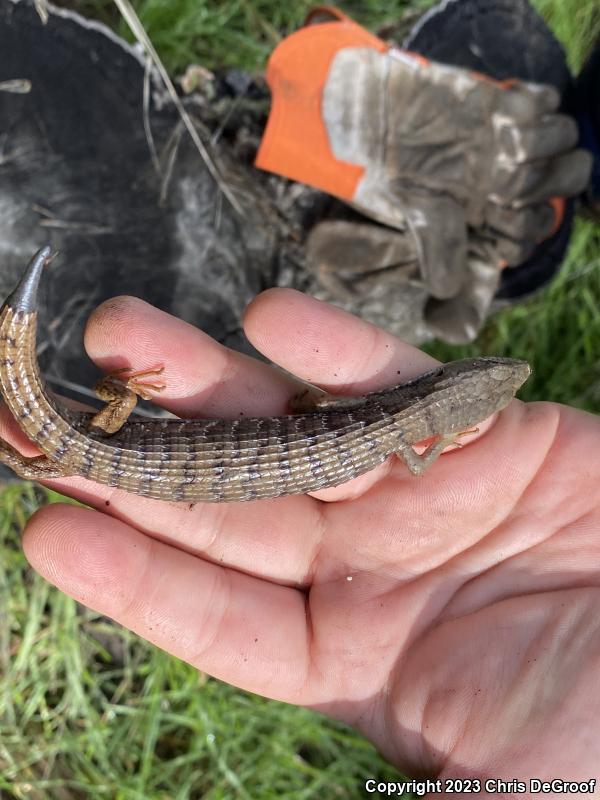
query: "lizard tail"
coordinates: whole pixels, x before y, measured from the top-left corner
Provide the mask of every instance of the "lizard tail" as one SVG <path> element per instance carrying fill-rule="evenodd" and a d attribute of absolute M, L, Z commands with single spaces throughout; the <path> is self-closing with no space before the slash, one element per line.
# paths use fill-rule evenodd
<path fill-rule="evenodd" d="M 38 287 L 43 268 L 53 260 L 57 253 L 52 251 L 51 246 L 45 246 L 36 253 L 28 265 L 24 274 L 17 286 L 6 300 L 4 305 L 14 311 L 19 311 L 27 313 L 31 313 L 37 310 L 37 301 Z"/>

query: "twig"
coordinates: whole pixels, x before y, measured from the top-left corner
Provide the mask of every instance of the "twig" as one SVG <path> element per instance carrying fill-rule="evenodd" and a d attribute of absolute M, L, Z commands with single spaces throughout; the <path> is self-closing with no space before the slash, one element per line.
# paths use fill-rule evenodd
<path fill-rule="evenodd" d="M 151 58 L 192 140 L 203 160 L 209 172 L 219 188 L 234 209 L 241 215 L 242 211 L 236 199 L 223 179 L 198 133 L 190 117 L 182 103 L 172 82 L 161 60 L 129 0 L 113 0 L 136 38 Z"/>
<path fill-rule="evenodd" d="M 47 5 L 47 0 L 34 0 L 34 5 L 40 19 L 43 24 L 46 25 L 48 21 L 49 15 Z"/>
<path fill-rule="evenodd" d="M 0 91 L 1 91 L 19 94 L 26 94 L 30 92 L 32 88 L 31 80 L 23 79 L 12 79 L 10 80 L 0 81 Z"/>
<path fill-rule="evenodd" d="M 151 128 L 149 111 L 150 107 L 150 72 L 151 60 L 148 54 L 147 56 L 144 75 L 143 94 L 143 121 L 144 129 L 153 164 L 157 175 L 161 176 L 161 168 Z"/>

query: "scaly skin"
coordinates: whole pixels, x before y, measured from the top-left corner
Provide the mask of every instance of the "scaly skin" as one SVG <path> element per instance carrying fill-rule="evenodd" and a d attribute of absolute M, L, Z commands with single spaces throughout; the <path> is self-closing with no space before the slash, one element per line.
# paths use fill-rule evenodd
<path fill-rule="evenodd" d="M 468 359 L 443 365 L 405 384 L 356 398 L 325 397 L 316 403 L 313 411 L 293 415 L 222 420 L 127 420 L 143 384 L 110 382 L 115 397 L 109 401 L 110 414 L 93 415 L 69 410 L 47 391 L 36 362 L 37 288 L 43 267 L 52 259 L 48 247 L 36 254 L 19 285 L 0 310 L 0 385 L 5 402 L 27 437 L 38 446 L 46 458 L 26 459 L 4 443 L 0 449 L 0 458 L 24 478 L 35 479 L 78 475 L 143 496 L 166 500 L 218 502 L 237 501 L 304 493 L 344 483 L 376 467 L 395 452 L 415 475 L 420 475 L 456 437 L 506 406 L 531 372 L 526 362 L 499 358 Z M 417 455 L 411 445 L 433 437 L 434 441 L 422 456 Z M 104 420 L 110 417 L 110 436 Z"/>

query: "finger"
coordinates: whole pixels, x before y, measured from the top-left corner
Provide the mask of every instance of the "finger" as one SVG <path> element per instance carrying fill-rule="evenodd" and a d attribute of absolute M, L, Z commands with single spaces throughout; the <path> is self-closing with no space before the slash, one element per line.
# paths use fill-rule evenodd
<path fill-rule="evenodd" d="M 575 121 L 569 116 L 562 114 L 553 114 L 536 119 L 535 124 L 527 128 L 515 125 L 511 122 L 500 122 L 497 126 L 498 142 L 501 152 L 513 162 L 524 163 L 540 159 L 552 157 L 570 150 L 577 144 L 579 134 Z"/>
<path fill-rule="evenodd" d="M 546 201 L 532 205 L 516 208 L 489 203 L 486 208 L 486 225 L 493 231 L 503 235 L 514 241 L 523 241 L 530 240 L 533 247 L 551 235 L 556 223 L 556 212 L 552 205 Z"/>
<path fill-rule="evenodd" d="M 252 344 L 269 359 L 302 378 L 337 394 L 361 394 L 403 383 L 438 363 L 428 355 L 371 324 L 335 307 L 291 289 L 271 289 L 261 294 L 248 306 L 244 319 L 245 332 Z"/>
<path fill-rule="evenodd" d="M 293 380 L 250 358 L 228 350 L 194 328 L 134 298 L 117 298 L 104 304 L 92 318 L 86 336 L 86 345 L 92 357 L 110 368 L 117 366 L 114 354 L 122 350 L 122 341 L 130 340 L 132 344 L 127 357 L 134 368 L 162 362 L 166 365 L 164 376 L 169 388 L 160 395 L 160 404 L 180 415 L 216 415 L 231 416 L 239 414 L 240 406 L 245 413 L 276 414 L 285 411 L 290 397 L 299 391 Z M 272 334 L 275 339 L 285 339 L 291 347 L 310 358 L 302 330 L 290 326 L 295 323 L 285 316 L 273 321 Z M 351 497 L 368 487 L 388 470 L 383 464 L 379 469 L 348 483 L 335 497 Z M 431 359 L 413 348 L 406 348 L 417 355 L 417 362 L 432 363 Z M 118 512 L 123 500 L 116 494 L 109 496 L 114 504 L 113 513 Z M 389 378 L 395 384 L 407 379 L 400 376 L 400 369 L 396 368 L 395 379 Z M 344 323 L 360 322 L 348 314 L 343 314 Z M 300 293 L 289 290 L 292 297 L 303 298 Z M 136 515 L 135 523 L 143 526 L 143 519 Z M 332 308 L 314 300 L 318 308 Z M 359 323 L 374 331 L 378 330 L 367 323 Z M 385 335 L 390 343 L 398 341 Z M 81 491 L 88 492 L 85 484 Z"/>
<path fill-rule="evenodd" d="M 407 223 L 414 237 L 420 271 L 425 285 L 432 296 L 439 299 L 443 299 L 455 296 L 463 284 L 466 271 L 467 229 L 463 210 L 454 199 L 445 196 L 440 192 L 430 196 L 423 192 L 419 197 L 414 192 L 410 198 L 406 197 L 405 214 Z"/>
<path fill-rule="evenodd" d="M 290 585 L 305 585 L 312 577 L 312 566 L 324 535 L 324 525 L 319 506 L 311 497 L 304 495 L 239 503 L 196 503 L 162 502 L 97 485 L 83 479 L 69 480 L 67 486 L 69 495 L 135 527 L 154 538 L 215 562 L 267 579 Z"/>
<path fill-rule="evenodd" d="M 310 701 L 301 691 L 306 682 L 308 664 L 305 596 L 297 590 L 274 585 L 256 578 L 203 561 L 187 553 L 151 539 L 119 521 L 86 509 L 53 505 L 41 510 L 32 517 L 24 534 L 23 545 L 28 560 L 41 575 L 75 599 L 114 619 L 158 646 L 216 677 L 254 692 L 292 702 Z"/>
<path fill-rule="evenodd" d="M 247 310 L 244 322 L 246 334 L 255 347 L 281 366 L 335 394 L 361 394 L 404 382 L 434 366 L 436 362 L 427 355 L 376 327 L 341 310 L 292 290 L 275 289 L 265 292 L 253 301 Z M 367 474 L 336 487 L 313 493 L 315 498 L 329 502 L 353 499 L 366 493 L 387 475 L 393 463 L 393 458 Z M 290 336 L 281 335 L 284 330 L 290 332 Z M 480 426 L 480 432 L 484 432 L 485 426 Z M 409 473 L 403 468 L 406 478 Z"/>
<path fill-rule="evenodd" d="M 513 81 L 509 87 L 501 91 L 497 98 L 497 109 L 501 114 L 505 114 L 521 122 L 536 119 L 541 115 L 550 113 L 558 109 L 561 99 L 558 91 L 554 86 L 521 81 Z"/>
<path fill-rule="evenodd" d="M 534 187 L 527 192 L 527 180 L 523 191 L 519 193 L 519 204 L 528 204 L 541 201 L 553 197 L 571 197 L 579 194 L 587 187 L 590 177 L 593 159 L 591 153 L 581 148 L 552 160 L 550 169 L 546 170 L 542 167 L 539 171 L 540 179 L 534 182 Z"/>
<path fill-rule="evenodd" d="M 91 358 L 105 371 L 125 366 L 141 369 L 158 364 L 164 364 L 163 378 L 166 384 L 165 390 L 155 396 L 153 402 L 180 416 L 223 416 L 234 418 L 242 413 L 265 415 L 283 412 L 291 395 L 299 390 L 291 378 L 248 356 L 230 350 L 196 328 L 136 298 L 118 297 L 102 304 L 90 317 L 85 334 L 85 346 Z"/>
<path fill-rule="evenodd" d="M 298 582 L 305 580 L 316 544 L 314 537 L 320 529 L 315 525 L 307 525 L 307 535 L 301 537 L 302 547 L 292 540 L 288 531 L 298 526 L 288 525 L 288 515 L 281 515 L 276 535 L 272 534 L 271 549 L 278 545 L 289 546 L 289 559 L 277 569 L 273 569 L 273 559 L 261 561 L 259 555 L 269 547 L 263 515 L 256 506 L 250 514 L 247 507 L 229 507 L 225 513 L 217 506 L 198 504 L 194 509 L 194 516 L 183 523 L 183 512 L 178 508 L 179 525 L 176 543 L 187 548 L 194 547 L 212 557 L 225 559 L 242 569 L 262 574 L 266 572 L 279 580 Z M 87 337 L 91 354 L 112 368 L 116 366 L 114 353 L 122 349 L 122 342 L 129 339 L 133 345 L 128 350 L 129 363 L 136 368 L 161 361 L 174 350 L 176 355 L 181 348 L 187 356 L 193 351 L 198 338 L 200 346 L 208 345 L 209 357 L 212 340 L 202 341 L 203 335 L 139 301 L 118 300 L 103 307 L 100 314 L 92 320 Z M 104 507 L 116 516 L 121 516 L 157 537 L 167 537 L 172 529 L 173 507 L 134 497 L 107 487 L 102 487 L 82 479 L 77 478 L 51 482 L 52 486 L 96 507 Z M 259 542 L 255 556 L 243 550 L 244 535 L 250 531 L 241 524 L 242 519 L 251 520 L 251 532 Z M 358 485 L 369 486 L 377 479 L 377 474 L 372 474 L 346 489 L 347 494 L 358 492 Z M 233 531 L 224 547 L 222 535 L 217 543 L 215 533 L 223 530 Z M 174 393 L 195 396 L 184 384 L 179 383 Z M 276 331 L 277 337 L 290 335 L 285 320 L 282 331 Z M 170 407 L 182 413 L 181 406 L 173 402 Z M 286 382 L 284 396 L 288 396 L 290 383 Z M 263 365 L 257 364 L 261 373 L 268 369 Z M 195 405 L 182 410 L 197 411 Z M 223 348 L 217 345 L 217 358 Z M 311 520 L 311 516 L 306 511 L 304 516 Z"/>
<path fill-rule="evenodd" d="M 493 250 L 497 269 L 501 269 L 505 267 L 513 267 L 518 266 L 525 262 L 532 254 L 536 249 L 538 242 L 527 239 L 519 241 L 513 240 L 508 237 L 495 235 L 491 230 L 489 233 L 491 243 L 493 243 Z"/>
<path fill-rule="evenodd" d="M 498 173 L 495 182 L 496 190 L 490 199 L 494 202 L 505 205 L 512 204 L 519 207 L 547 200 L 551 197 L 566 197 L 579 194 L 588 184 L 592 163 L 591 153 L 580 149 L 557 157 L 549 161 L 543 160 L 520 166 L 516 169 L 509 168 L 503 169 L 503 174 Z"/>
<path fill-rule="evenodd" d="M 377 273 L 382 269 L 414 263 L 415 255 L 412 237 L 403 232 L 371 223 L 364 224 L 342 220 L 334 220 L 318 223 L 310 232 L 306 245 L 308 267 L 318 273 L 325 271 L 348 278 L 360 279 L 371 272 Z"/>

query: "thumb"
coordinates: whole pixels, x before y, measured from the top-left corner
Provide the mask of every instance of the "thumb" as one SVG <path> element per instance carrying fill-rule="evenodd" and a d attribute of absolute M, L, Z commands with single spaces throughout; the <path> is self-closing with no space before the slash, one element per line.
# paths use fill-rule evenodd
<path fill-rule="evenodd" d="M 436 197 L 424 194 L 420 195 L 412 192 L 410 202 L 404 208 L 406 223 L 414 238 L 418 261 L 422 277 L 431 295 L 438 299 L 445 299 L 456 296 L 463 285 L 467 269 L 467 229 L 463 209 L 449 197 Z"/>

